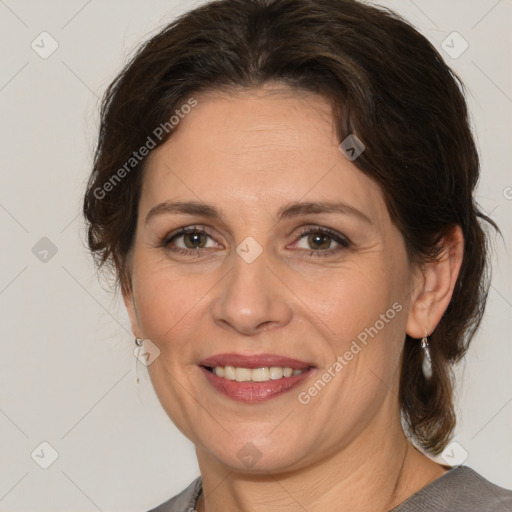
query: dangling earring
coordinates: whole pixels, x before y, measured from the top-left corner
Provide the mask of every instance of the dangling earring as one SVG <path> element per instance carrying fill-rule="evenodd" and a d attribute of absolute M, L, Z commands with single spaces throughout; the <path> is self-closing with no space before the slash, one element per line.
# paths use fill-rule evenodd
<path fill-rule="evenodd" d="M 136 383 L 139 384 L 140 378 L 139 380 L 138 371 L 138 366 L 137 361 L 139 357 L 143 344 L 143 339 L 140 339 L 136 337 L 135 340 L 135 344 L 139 347 L 134 350 L 134 354 L 136 358 Z"/>
<path fill-rule="evenodd" d="M 421 347 L 423 350 L 423 354 L 422 371 L 424 376 L 428 381 L 432 376 L 433 371 L 432 367 L 432 363 L 429 345 L 427 337 L 427 331 L 421 341 Z"/>

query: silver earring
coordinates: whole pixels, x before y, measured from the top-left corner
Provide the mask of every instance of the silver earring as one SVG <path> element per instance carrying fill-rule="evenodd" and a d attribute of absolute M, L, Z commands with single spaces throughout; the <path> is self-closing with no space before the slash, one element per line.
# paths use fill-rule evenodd
<path fill-rule="evenodd" d="M 427 337 L 427 332 L 421 341 L 421 347 L 423 350 L 423 354 L 422 371 L 424 376 L 428 381 L 432 376 L 433 371 L 432 368 L 432 363 L 429 345 Z"/>
<path fill-rule="evenodd" d="M 136 344 L 138 348 L 134 350 L 134 355 L 136 355 L 136 359 L 140 355 L 140 351 L 142 350 L 143 343 L 143 339 L 138 339 L 140 338 L 135 337 L 135 344 Z M 140 380 L 138 374 L 138 370 L 137 359 L 135 363 L 136 367 L 136 383 L 139 384 Z"/>

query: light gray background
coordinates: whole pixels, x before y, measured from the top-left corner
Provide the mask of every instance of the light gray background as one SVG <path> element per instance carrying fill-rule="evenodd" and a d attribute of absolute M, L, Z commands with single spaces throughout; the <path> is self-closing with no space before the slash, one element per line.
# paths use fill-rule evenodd
<path fill-rule="evenodd" d="M 144 511 L 183 489 L 198 473 L 192 446 L 174 427 L 158 403 L 144 367 L 139 365 L 140 383 L 137 387 L 133 340 L 122 305 L 99 280 L 83 244 L 84 230 L 79 210 L 85 181 L 90 169 L 98 118 L 98 99 L 137 44 L 196 2 L 169 0 L 65 0 L 58 1 L 0 0 L 1 60 L 0 97 L 2 185 L 0 189 L 0 219 L 4 241 L 1 255 L 0 302 L 3 314 L 0 401 L 0 511 Z M 466 463 L 501 486 L 512 487 L 512 446 L 511 325 L 512 303 L 510 258 L 505 246 L 511 239 L 512 182 L 510 162 L 512 92 L 511 73 L 511 0 L 400 0 L 380 2 L 402 13 L 439 48 L 448 35 L 457 30 L 470 46 L 456 60 L 440 50 L 466 83 L 482 161 L 483 174 L 477 198 L 485 211 L 500 225 L 506 242 L 496 241 L 495 270 L 485 320 L 459 373 L 463 377 L 458 394 L 459 422 L 452 454 L 469 453 Z M 44 30 L 50 33 L 60 47 L 44 60 L 30 46 Z M 50 449 L 38 446 L 45 440 L 58 452 L 58 459 L 47 469 L 42 469 L 30 455 L 40 463 L 50 456 Z M 57 247 L 56 255 L 42 253 L 31 249 L 44 236 Z"/>

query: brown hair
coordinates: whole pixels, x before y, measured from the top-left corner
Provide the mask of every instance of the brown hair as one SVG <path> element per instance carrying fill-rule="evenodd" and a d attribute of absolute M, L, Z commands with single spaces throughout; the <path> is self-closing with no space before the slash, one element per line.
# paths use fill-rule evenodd
<path fill-rule="evenodd" d="M 131 61 L 107 89 L 101 109 L 101 123 L 93 170 L 85 196 L 84 212 L 88 225 L 88 243 L 100 266 L 107 264 L 114 270 L 124 292 L 130 290 L 130 270 L 128 260 L 133 241 L 145 159 L 133 161 L 134 151 L 147 144 L 156 127 L 168 124 L 171 116 L 194 94 L 206 90 L 250 89 L 271 82 L 321 94 L 330 101 L 340 141 L 355 133 L 367 148 L 353 163 L 382 187 L 390 214 L 404 236 L 411 262 L 421 264 L 439 256 L 439 242 L 453 225 L 461 226 L 465 242 L 463 263 L 450 304 L 430 340 L 434 376 L 428 382 L 421 372 L 421 352 L 417 340 L 405 339 L 400 386 L 401 415 L 409 435 L 426 450 L 438 454 L 447 443 L 455 425 L 450 365 L 462 358 L 482 317 L 488 289 L 486 238 L 478 218 L 495 225 L 479 211 L 473 197 L 479 173 L 479 163 L 460 82 L 428 40 L 393 12 L 350 0 L 215 0 L 182 16 L 141 46 Z M 158 146 L 174 133 L 171 129 L 155 141 Z"/>

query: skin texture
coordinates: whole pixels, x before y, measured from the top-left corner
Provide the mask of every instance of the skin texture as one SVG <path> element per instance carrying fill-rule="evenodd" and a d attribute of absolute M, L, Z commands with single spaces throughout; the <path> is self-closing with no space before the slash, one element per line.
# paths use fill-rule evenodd
<path fill-rule="evenodd" d="M 418 339 L 435 328 L 448 304 L 460 266 L 463 243 L 458 227 L 444 240 L 445 252 L 440 261 L 418 269 L 410 266 L 402 235 L 390 219 L 380 187 L 362 172 L 339 151 L 328 103 L 321 97 L 277 87 L 269 87 L 234 94 L 210 93 L 197 96 L 198 105 L 182 120 L 174 136 L 150 155 L 139 207 L 139 217 L 131 260 L 132 291 L 124 296 L 135 336 L 152 340 L 162 353 L 147 369 L 161 404 L 178 428 L 195 444 L 205 490 L 198 510 L 309 510 L 388 510 L 445 472 L 444 468 L 416 451 L 403 434 L 399 421 L 398 380 L 405 332 Z M 216 353 L 274 353 L 310 362 L 315 368 L 311 376 L 296 389 L 269 401 L 247 404 L 232 400 L 212 389 L 196 363 Z M 298 393 L 307 389 L 350 348 L 352 341 L 397 302 L 402 308 L 306 406 L 299 402 Z M 342 202 L 368 218 L 349 213 L 311 213 L 278 220 L 278 210 L 291 202 Z M 145 220 L 149 211 L 161 203 L 192 201 L 210 204 L 219 211 L 220 219 L 192 214 L 158 213 Z M 187 236 L 177 237 L 165 246 L 174 231 L 187 226 L 207 231 L 203 248 L 183 255 L 171 249 L 186 247 Z M 347 248 L 328 237 L 321 239 L 331 253 L 321 256 L 302 231 L 329 228 L 351 241 Z M 235 248 L 250 235 L 263 251 L 251 264 L 238 255 Z M 236 454 L 248 443 L 261 456 L 251 468 Z"/>

